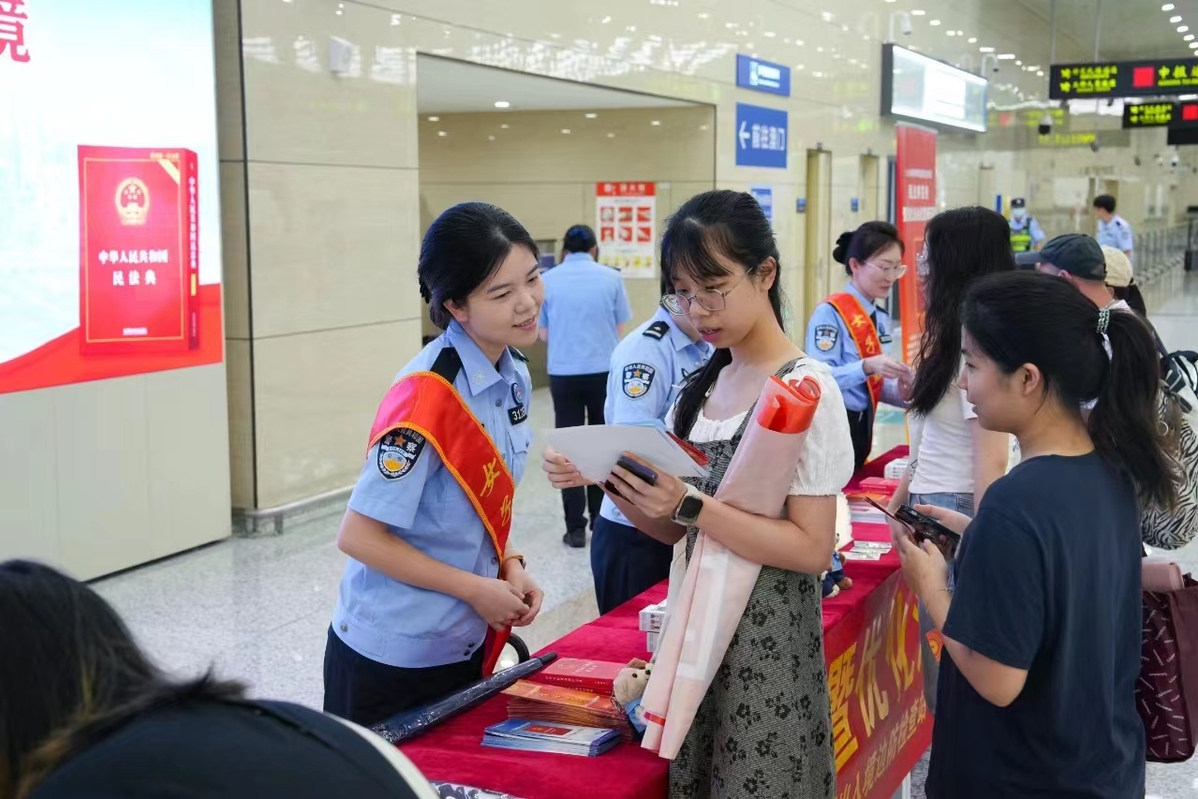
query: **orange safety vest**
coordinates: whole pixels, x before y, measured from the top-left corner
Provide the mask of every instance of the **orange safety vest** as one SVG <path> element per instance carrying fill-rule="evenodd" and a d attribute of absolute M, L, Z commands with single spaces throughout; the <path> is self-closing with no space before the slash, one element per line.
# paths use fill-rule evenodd
<path fill-rule="evenodd" d="M 407 374 L 393 385 L 381 403 L 371 430 L 368 451 L 387 435 L 401 428 L 411 429 L 424 437 L 434 448 L 473 505 L 490 537 L 501 566 L 510 533 L 515 483 L 501 452 L 452 384 L 462 366 L 460 356 L 455 349 L 447 347 L 441 351 L 431 370 Z M 484 647 L 484 676 L 492 674 L 501 652 L 510 637 L 510 628 L 498 633 L 489 627 Z"/>
<path fill-rule="evenodd" d="M 855 344 L 862 359 L 882 354 L 882 347 L 878 332 L 870 317 L 866 314 L 857 298 L 847 292 L 831 295 L 827 301 L 842 318 Z M 872 375 L 867 378 L 867 384 L 874 411 L 881 399 L 884 382 L 882 378 L 876 375 Z"/>

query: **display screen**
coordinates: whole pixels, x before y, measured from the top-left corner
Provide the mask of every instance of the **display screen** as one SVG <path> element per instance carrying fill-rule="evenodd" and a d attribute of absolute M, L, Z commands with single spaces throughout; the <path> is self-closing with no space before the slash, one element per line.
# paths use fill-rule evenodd
<path fill-rule="evenodd" d="M 207 0 L 125 0 L 119 4 L 86 0 L 0 0 L 0 393 L 221 362 L 222 358 L 220 228 L 211 1 Z"/>
<path fill-rule="evenodd" d="M 1053 64 L 1050 69 L 1050 99 L 1130 97 L 1194 93 L 1198 86 L 1198 58 L 1074 64 Z"/>
<path fill-rule="evenodd" d="M 892 44 L 885 44 L 883 51 L 882 114 L 983 133 L 987 130 L 986 96 L 988 82 L 981 77 Z"/>
<path fill-rule="evenodd" d="M 1125 104 L 1123 110 L 1122 127 L 1126 129 L 1156 127 L 1164 127 L 1173 123 L 1177 116 L 1177 104 L 1170 103 L 1157 103 Z"/>

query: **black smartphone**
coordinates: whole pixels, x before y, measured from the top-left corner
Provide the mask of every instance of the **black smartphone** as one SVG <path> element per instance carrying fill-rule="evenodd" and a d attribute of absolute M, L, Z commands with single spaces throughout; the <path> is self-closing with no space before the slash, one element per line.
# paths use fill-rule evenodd
<path fill-rule="evenodd" d="M 901 505 L 897 512 L 892 514 L 889 510 L 867 496 L 866 501 L 889 517 L 903 524 L 912 534 L 917 543 L 921 539 L 930 541 L 938 546 L 947 559 L 952 558 L 960 541 L 960 535 L 930 517 L 916 511 L 908 505 Z"/>
<path fill-rule="evenodd" d="M 654 471 L 639 463 L 624 457 L 622 457 L 617 461 L 617 465 L 633 474 L 650 485 L 656 485 L 657 475 Z"/>

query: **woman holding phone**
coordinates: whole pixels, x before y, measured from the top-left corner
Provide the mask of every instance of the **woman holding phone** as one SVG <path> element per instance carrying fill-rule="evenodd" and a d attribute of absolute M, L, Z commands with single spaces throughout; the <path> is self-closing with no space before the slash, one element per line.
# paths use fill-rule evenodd
<path fill-rule="evenodd" d="M 676 290 L 664 300 L 671 313 L 685 315 L 716 351 L 706 365 L 685 385 L 666 421 L 667 428 L 708 455 L 709 478 L 684 482 L 644 462 L 657 478 L 653 485 L 618 465 L 609 477 L 608 495 L 638 529 L 669 545 L 686 538 L 688 559 L 700 528 L 741 556 L 764 565 L 731 645 L 670 771 L 670 797 L 835 797 L 835 770 L 823 649 L 820 574 L 830 562 L 835 540 L 836 495 L 853 475 L 853 449 L 841 393 L 828 367 L 805 356 L 783 329 L 778 252 L 768 220 L 751 195 L 725 190 L 706 192 L 687 201 L 670 220 L 662 241 L 662 263 Z M 758 395 L 771 374 L 786 379 L 815 378 L 823 393 L 793 478 L 782 519 L 749 514 L 712 498 L 744 434 Z M 587 483 L 567 459 L 548 448 L 543 466 L 555 488 L 566 488 Z"/>
<path fill-rule="evenodd" d="M 963 307 L 965 365 L 960 382 L 984 429 L 1016 435 L 1024 460 L 992 485 L 976 518 L 925 504 L 915 508 L 963 534 L 951 589 L 945 559 L 930 542 L 918 547 L 908 535 L 896 535 L 905 577 L 945 638 L 938 688 L 940 707 L 936 719 L 927 788 L 928 798 L 1002 799 L 1033 796 L 1122 799 L 1145 794 L 1145 732 L 1134 702 L 1141 661 L 1141 552 L 1139 520 L 1141 500 L 1169 508 L 1174 498 L 1174 464 L 1157 424 L 1158 376 L 1151 333 L 1135 315 L 1099 308 L 1063 281 L 1035 273 L 1017 272 L 986 277 L 970 293 Z M 1085 418 L 1083 403 L 1098 401 Z"/>

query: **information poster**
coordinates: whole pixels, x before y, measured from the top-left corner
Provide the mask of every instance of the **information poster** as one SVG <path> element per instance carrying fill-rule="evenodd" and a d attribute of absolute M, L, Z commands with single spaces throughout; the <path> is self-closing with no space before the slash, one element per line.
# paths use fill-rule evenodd
<path fill-rule="evenodd" d="M 899 299 L 901 310 L 903 349 L 904 361 L 912 363 L 917 355 L 923 330 L 924 306 L 919 280 L 917 260 L 924 247 L 924 233 L 927 222 L 936 214 L 936 157 L 937 135 L 934 130 L 900 123 L 896 128 L 896 196 L 898 200 L 898 229 L 905 246 L 906 260 L 911 267 L 899 281 Z"/>
<path fill-rule="evenodd" d="M 653 182 L 603 182 L 596 185 L 597 233 L 599 244 L 598 262 L 619 269 L 625 278 L 657 279 L 656 190 Z"/>
<path fill-rule="evenodd" d="M 211 5 L 210 0 L 128 0 L 119 4 L 87 0 L 0 0 L 0 393 L 18 391 L 221 362 L 223 353 L 218 175 Z"/>

